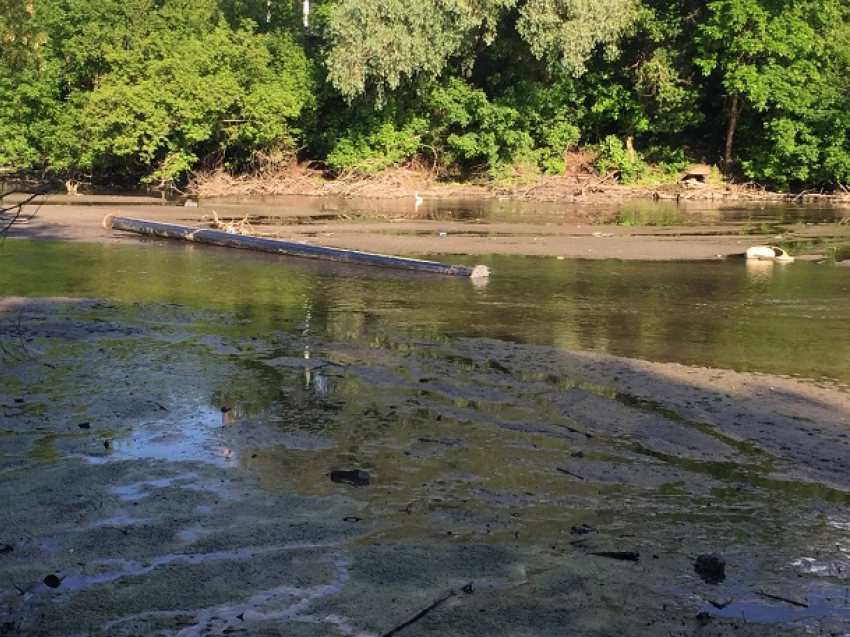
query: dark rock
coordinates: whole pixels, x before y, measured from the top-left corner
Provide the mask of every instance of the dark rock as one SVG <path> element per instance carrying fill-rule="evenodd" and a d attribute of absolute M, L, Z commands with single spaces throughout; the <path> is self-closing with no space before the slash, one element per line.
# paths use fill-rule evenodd
<path fill-rule="evenodd" d="M 726 562 L 721 556 L 715 553 L 709 554 L 702 554 L 697 557 L 694 568 L 695 572 L 708 584 L 716 584 L 722 582 L 725 578 L 725 572 Z"/>
<path fill-rule="evenodd" d="M 583 524 L 579 525 L 573 525 L 570 530 L 572 534 L 579 535 L 584 535 L 594 533 L 598 531 L 597 528 L 587 524 Z"/>
<path fill-rule="evenodd" d="M 332 482 L 339 483 L 348 484 L 352 486 L 359 487 L 368 486 L 370 483 L 370 476 L 368 472 L 360 469 L 354 470 L 335 470 L 331 471 L 330 475 Z"/>
<path fill-rule="evenodd" d="M 50 588 L 55 588 L 59 587 L 61 583 L 64 578 L 64 575 L 57 573 L 51 573 L 44 578 L 43 583 Z"/>

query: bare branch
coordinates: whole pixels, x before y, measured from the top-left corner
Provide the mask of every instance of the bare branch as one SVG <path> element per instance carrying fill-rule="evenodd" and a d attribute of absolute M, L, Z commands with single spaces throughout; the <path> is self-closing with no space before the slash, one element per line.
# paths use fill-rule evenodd
<path fill-rule="evenodd" d="M 36 216 L 40 203 L 33 212 L 29 213 L 24 212 L 25 207 L 40 197 L 46 194 L 48 187 L 41 187 L 32 192 L 20 190 L 13 190 L 4 193 L 0 193 L 0 241 L 6 238 L 13 225 L 17 224 L 26 223 Z M 21 201 L 4 204 L 3 200 L 14 194 L 23 194 L 27 196 Z"/>

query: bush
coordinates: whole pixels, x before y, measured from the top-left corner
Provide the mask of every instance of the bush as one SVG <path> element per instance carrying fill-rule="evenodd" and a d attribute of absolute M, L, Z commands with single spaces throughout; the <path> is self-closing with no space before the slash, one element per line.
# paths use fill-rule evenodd
<path fill-rule="evenodd" d="M 599 154 L 596 165 L 598 170 L 604 174 L 614 172 L 618 173 L 621 182 L 628 184 L 635 183 L 646 172 L 647 166 L 636 152 L 628 150 L 620 139 L 614 135 L 610 135 L 597 147 Z"/>
<path fill-rule="evenodd" d="M 393 166 L 397 166 L 409 162 L 417 155 L 420 145 L 420 137 L 418 129 L 421 124 L 418 120 L 398 128 L 393 122 L 377 122 L 373 130 L 360 130 L 350 131 L 338 140 L 326 157 L 326 164 L 329 170 L 335 173 L 352 171 L 364 174 L 374 174 Z"/>

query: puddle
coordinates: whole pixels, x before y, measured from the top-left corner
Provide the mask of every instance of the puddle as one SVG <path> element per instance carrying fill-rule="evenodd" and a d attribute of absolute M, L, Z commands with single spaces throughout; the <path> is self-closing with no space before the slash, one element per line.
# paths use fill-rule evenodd
<path fill-rule="evenodd" d="M 223 431 L 225 427 L 223 413 L 211 407 L 198 406 L 198 416 L 165 420 L 154 424 L 150 423 L 142 427 L 137 427 L 127 436 L 110 439 L 110 453 L 108 457 L 103 456 L 87 457 L 90 462 L 112 462 L 117 460 L 142 459 L 181 462 L 197 461 L 210 463 L 220 466 L 234 466 L 239 460 L 238 453 L 229 446 Z"/>
<path fill-rule="evenodd" d="M 790 599 L 777 594 L 751 591 L 744 595 L 745 600 L 728 602 L 722 609 L 711 603 L 702 605 L 701 611 L 717 617 L 740 619 L 746 622 L 775 625 L 789 628 L 794 626 L 803 627 L 810 631 L 818 631 L 824 624 L 837 625 L 850 625 L 850 587 L 833 587 L 811 586 L 806 590 L 803 599 Z"/>
<path fill-rule="evenodd" d="M 306 624 L 326 625 L 344 635 L 354 635 L 358 632 L 343 617 L 313 613 L 313 605 L 340 592 L 349 579 L 347 561 L 339 559 L 334 562 L 334 581 L 327 584 L 305 588 L 282 586 L 263 591 L 238 604 L 226 604 L 200 609 L 190 609 L 166 612 L 147 612 L 135 614 L 110 622 L 104 627 L 108 630 L 121 630 L 128 625 L 133 626 L 144 625 L 154 619 L 179 617 L 182 622 L 189 622 L 194 624 L 176 632 L 177 637 L 190 637 L 214 634 L 226 634 L 239 630 L 248 622 L 292 622 Z M 238 555 L 227 559 L 241 559 Z"/>

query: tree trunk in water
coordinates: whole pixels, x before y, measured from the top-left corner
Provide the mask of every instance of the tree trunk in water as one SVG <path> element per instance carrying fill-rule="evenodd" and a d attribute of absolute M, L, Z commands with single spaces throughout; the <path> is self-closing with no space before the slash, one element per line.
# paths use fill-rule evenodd
<path fill-rule="evenodd" d="M 739 104 L 739 96 L 737 91 L 732 96 L 732 101 L 730 111 L 730 120 L 727 128 L 724 159 L 724 172 L 728 177 L 731 172 L 733 164 L 733 146 L 734 136 L 741 108 Z"/>

